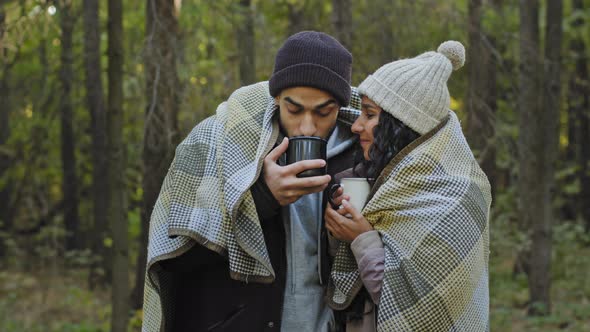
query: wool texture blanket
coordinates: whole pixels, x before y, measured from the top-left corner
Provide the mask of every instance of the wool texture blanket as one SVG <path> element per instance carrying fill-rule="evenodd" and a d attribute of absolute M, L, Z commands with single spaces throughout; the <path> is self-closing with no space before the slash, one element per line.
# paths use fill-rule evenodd
<path fill-rule="evenodd" d="M 449 116 L 436 128 L 414 141 L 394 157 L 377 179 L 362 214 L 381 235 L 385 251 L 385 267 L 381 297 L 378 306 L 377 331 L 489 331 L 489 301 L 488 278 L 489 238 L 488 228 L 491 199 L 490 185 L 486 176 L 477 163 L 462 133 L 459 121 L 451 110 Z M 328 291 L 328 301 L 333 308 L 340 309 L 347 307 L 362 286 L 357 264 L 348 243 L 341 243 L 335 258 Z"/>
<path fill-rule="evenodd" d="M 268 82 L 260 82 L 237 90 L 223 103 L 219 105 L 214 116 L 208 118 L 198 124 L 178 147 L 173 161 L 165 178 L 151 217 L 150 226 L 144 298 L 144 312 L 143 331 L 164 331 L 164 312 L 174 307 L 162 308 L 162 297 L 167 296 L 165 284 L 168 278 L 159 265 L 159 261 L 179 256 L 198 243 L 228 258 L 228 272 L 233 279 L 248 282 L 270 283 L 275 279 L 275 273 L 271 265 L 255 204 L 249 189 L 261 173 L 264 158 L 274 146 L 279 135 L 278 112 L 273 99 L 269 93 Z M 360 99 L 354 88 L 350 108 L 340 108 L 338 121 L 351 125 L 357 117 Z"/>

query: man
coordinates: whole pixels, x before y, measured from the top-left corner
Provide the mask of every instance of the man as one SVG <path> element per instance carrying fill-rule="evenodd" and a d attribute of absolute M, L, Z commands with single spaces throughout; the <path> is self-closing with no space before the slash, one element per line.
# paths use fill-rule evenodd
<path fill-rule="evenodd" d="M 353 137 L 349 127 L 359 114 L 355 109 L 344 107 L 352 100 L 358 109 L 358 94 L 352 98 L 350 85 L 352 56 L 338 41 L 323 32 L 304 31 L 289 37 L 276 55 L 274 70 L 270 80 L 239 89 L 218 107 L 216 114 L 200 123 L 178 147 L 175 158 L 165 179 L 151 218 L 144 306 L 144 331 L 328 331 L 334 328 L 333 314 L 324 301 L 326 278 L 325 233 L 322 221 L 324 206 L 323 192 L 334 174 L 352 166 Z M 307 169 L 324 167 L 326 160 L 311 160 L 285 165 L 284 153 L 288 146 L 288 137 L 301 135 L 322 137 L 328 140 L 328 175 L 298 179 L 297 174 Z"/>

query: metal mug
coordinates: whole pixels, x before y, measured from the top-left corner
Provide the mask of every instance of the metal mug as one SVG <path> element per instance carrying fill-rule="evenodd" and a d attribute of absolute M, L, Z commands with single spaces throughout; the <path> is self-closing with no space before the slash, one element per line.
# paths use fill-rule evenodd
<path fill-rule="evenodd" d="M 327 160 L 327 141 L 319 137 L 311 136 L 297 136 L 289 138 L 289 145 L 286 154 L 287 160 L 287 164 L 292 164 L 304 160 L 309 160 L 320 159 Z M 325 175 L 327 172 L 327 162 L 326 166 L 313 169 L 308 169 L 298 174 L 297 177 L 308 177 Z"/>

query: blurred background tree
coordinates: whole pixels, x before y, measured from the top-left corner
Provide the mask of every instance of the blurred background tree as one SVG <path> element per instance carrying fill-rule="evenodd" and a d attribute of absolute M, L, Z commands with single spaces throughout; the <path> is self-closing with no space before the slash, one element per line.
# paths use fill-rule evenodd
<path fill-rule="evenodd" d="M 302 30 L 321 30 L 336 36 L 354 55 L 353 86 L 387 62 L 436 49 L 441 42 L 451 39 L 462 41 L 468 51 L 466 67 L 454 73 L 449 82 L 452 109 L 460 116 L 471 148 L 492 183 L 493 195 L 490 246 L 490 289 L 491 331 L 590 331 L 590 198 L 590 80 L 589 76 L 590 0 L 519 0 L 399 1 L 241 0 L 133 0 L 0 0 L 0 331 L 136 331 L 140 328 L 149 217 L 177 144 L 239 86 L 267 79 L 272 72 L 276 50 L 289 35 Z"/>

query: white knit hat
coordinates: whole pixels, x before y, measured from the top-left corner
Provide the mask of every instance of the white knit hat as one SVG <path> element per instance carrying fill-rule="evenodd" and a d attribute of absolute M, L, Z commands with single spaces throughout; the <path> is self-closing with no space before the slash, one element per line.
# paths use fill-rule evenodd
<path fill-rule="evenodd" d="M 463 45 L 456 41 L 446 41 L 439 46 L 437 52 L 426 52 L 414 58 L 395 61 L 387 64 L 378 69 L 374 74 L 370 75 L 359 85 L 358 90 L 361 95 L 365 95 L 386 111 L 415 131 L 422 135 L 428 132 L 438 125 L 448 114 L 450 106 L 450 97 L 446 83 L 452 71 L 461 68 L 465 61 L 465 50 Z"/>

